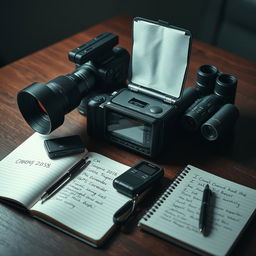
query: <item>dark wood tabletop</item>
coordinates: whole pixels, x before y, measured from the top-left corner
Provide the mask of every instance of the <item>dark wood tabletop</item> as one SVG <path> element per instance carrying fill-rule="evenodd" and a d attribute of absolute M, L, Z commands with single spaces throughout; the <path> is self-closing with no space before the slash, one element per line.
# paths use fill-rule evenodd
<path fill-rule="evenodd" d="M 206 64 L 216 65 L 221 72 L 234 74 L 238 79 L 238 85 L 235 105 L 239 108 L 240 116 L 235 129 L 234 136 L 229 140 L 222 143 L 207 143 L 194 136 L 182 138 L 169 145 L 168 149 L 161 156 L 153 161 L 165 168 L 166 181 L 175 177 L 184 166 L 191 164 L 209 172 L 250 187 L 256 189 L 256 105 L 256 64 L 247 60 L 199 41 L 193 40 L 189 69 L 186 86 L 195 86 L 196 72 L 199 66 Z M 157 191 L 153 191 L 147 203 L 141 203 L 140 210 L 127 226 L 117 231 L 102 248 L 96 249 L 44 224 L 17 210 L 4 204 L 0 203 L 0 255 L 112 255 L 184 255 L 194 255 L 191 252 L 147 233 L 140 231 L 137 225 L 139 219 L 150 205 Z M 131 47 L 131 37 L 132 19 L 127 16 L 120 16 L 102 23 L 8 65 L 0 69 L 0 161 L 34 132 L 27 124 L 22 117 L 17 106 L 16 99 L 18 91 L 36 81 L 45 83 L 57 76 L 68 73 L 74 70 L 74 64 L 69 61 L 66 53 L 101 33 L 108 31 L 119 35 L 119 44 L 130 51 Z M 132 165 L 143 157 L 120 148 L 103 141 L 98 141 L 87 136 L 86 119 L 75 110 L 65 116 L 65 123 L 54 133 L 65 135 L 79 134 L 84 140 L 89 151 L 95 151 L 127 165 Z M 256 222 L 254 218 L 233 250 L 231 255 L 256 255 Z"/>

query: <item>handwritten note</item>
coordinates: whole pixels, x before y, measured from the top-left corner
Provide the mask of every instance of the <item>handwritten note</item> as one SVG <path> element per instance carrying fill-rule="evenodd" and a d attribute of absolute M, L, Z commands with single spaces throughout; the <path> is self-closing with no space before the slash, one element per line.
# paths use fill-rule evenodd
<path fill-rule="evenodd" d="M 243 191 L 225 184 L 221 184 L 196 174 L 189 179 L 186 187 L 183 187 L 180 193 L 174 201 L 172 207 L 164 212 L 162 218 L 168 221 L 172 220 L 177 227 L 186 229 L 198 233 L 198 225 L 194 226 L 190 220 L 194 220 L 198 223 L 201 200 L 205 184 L 209 184 L 213 194 L 211 207 L 210 211 L 211 215 L 210 225 L 212 230 L 220 231 L 224 229 L 232 232 L 243 217 L 243 208 L 241 208 L 241 204 L 247 199 L 247 193 Z M 215 205 L 216 200 L 218 204 Z"/>
<path fill-rule="evenodd" d="M 112 184 L 113 180 L 118 174 L 118 172 L 111 169 L 102 165 L 102 160 L 98 158 L 91 158 L 91 163 L 84 172 L 83 172 L 67 186 L 62 189 L 57 195 L 54 199 L 67 205 L 72 209 L 79 207 L 94 209 L 98 206 L 104 206 L 104 202 L 106 202 L 113 191 Z"/>
<path fill-rule="evenodd" d="M 187 170 L 184 170 L 178 179 L 175 184 L 171 185 L 170 187 L 158 202 L 162 206 L 154 205 L 158 208 L 151 217 L 149 213 L 141 222 L 141 226 L 146 225 L 165 234 L 169 237 L 172 237 L 197 248 L 215 255 L 225 255 L 228 251 L 238 236 L 248 220 L 255 210 L 256 206 L 255 198 L 256 196 L 256 191 L 247 187 L 234 183 L 191 166 L 188 166 Z M 209 228 L 209 233 L 206 238 L 200 233 L 198 227 L 200 210 L 203 191 L 206 184 L 209 184 L 210 188 L 213 192 L 213 196 L 211 202 Z M 167 200 L 162 201 L 163 197 Z"/>
<path fill-rule="evenodd" d="M 34 165 L 37 166 L 41 166 L 46 168 L 50 168 L 51 167 L 51 163 L 47 162 L 31 160 L 27 160 L 26 158 L 26 160 L 18 158 L 14 163 L 18 165 L 21 165 L 23 167 L 25 165 L 30 166 L 30 167 Z"/>
<path fill-rule="evenodd" d="M 128 166 L 123 165 L 101 155 L 94 153 L 89 153 L 88 155 L 91 162 L 89 166 L 80 173 L 54 196 L 49 200 L 42 204 L 39 201 L 31 210 L 43 213 L 72 229 L 94 240 L 98 240 L 107 233 L 109 229 L 113 226 L 113 214 L 130 199 L 119 193 L 113 188 L 112 183 L 113 179 L 128 169 Z"/>

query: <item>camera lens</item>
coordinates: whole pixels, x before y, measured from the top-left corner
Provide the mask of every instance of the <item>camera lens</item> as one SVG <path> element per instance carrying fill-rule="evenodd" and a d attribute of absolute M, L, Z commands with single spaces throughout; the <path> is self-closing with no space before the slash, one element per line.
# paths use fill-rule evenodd
<path fill-rule="evenodd" d="M 64 116 L 78 106 L 84 96 L 94 87 L 95 81 L 95 76 L 93 66 L 87 63 L 86 63 L 71 73 L 63 76 L 60 76 L 52 80 L 45 84 L 39 83 L 34 83 L 22 90 L 18 93 L 17 100 L 20 111 L 27 122 L 34 130 L 42 134 L 48 134 L 61 125 L 64 121 Z"/>
<path fill-rule="evenodd" d="M 221 97 L 224 102 L 234 104 L 236 92 L 237 84 L 237 79 L 235 76 L 228 74 L 221 74 L 217 77 L 214 92 L 217 96 Z"/>
<path fill-rule="evenodd" d="M 207 95 L 212 93 L 214 89 L 216 78 L 218 74 L 218 70 L 215 66 L 211 65 L 204 65 L 200 66 L 197 72 L 197 77 L 196 86 L 202 95 Z"/>
<path fill-rule="evenodd" d="M 205 138 L 210 141 L 212 141 L 216 140 L 228 131 L 230 131 L 234 126 L 237 119 L 238 119 L 239 113 L 238 109 L 232 104 L 226 104 L 221 108 L 220 108 L 218 112 L 217 112 L 205 123 L 201 126 L 201 132 L 204 138 Z"/>

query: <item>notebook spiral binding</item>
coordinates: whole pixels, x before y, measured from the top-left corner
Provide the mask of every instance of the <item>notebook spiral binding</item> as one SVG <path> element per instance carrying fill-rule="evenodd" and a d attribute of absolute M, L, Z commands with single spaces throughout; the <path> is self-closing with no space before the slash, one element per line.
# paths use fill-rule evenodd
<path fill-rule="evenodd" d="M 171 184 L 161 195 L 156 201 L 154 205 L 147 211 L 143 217 L 143 218 L 146 222 L 157 210 L 163 203 L 171 194 L 175 189 L 177 186 L 188 173 L 191 169 L 190 167 L 186 166 L 182 171 Z"/>

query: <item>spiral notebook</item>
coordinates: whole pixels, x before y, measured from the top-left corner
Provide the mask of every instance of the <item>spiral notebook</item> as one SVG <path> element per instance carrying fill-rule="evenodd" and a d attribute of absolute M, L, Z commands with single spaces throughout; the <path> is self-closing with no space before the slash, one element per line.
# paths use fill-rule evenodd
<path fill-rule="evenodd" d="M 256 190 L 230 181 L 194 167 L 189 164 L 165 191 L 158 200 L 139 222 L 139 227 L 142 229 L 183 247 L 203 255 L 227 255 L 231 250 L 248 223 L 255 213 L 256 203 Z M 201 203 L 203 191 L 206 184 L 208 184 L 213 193 L 210 209 L 209 224 L 209 234 L 206 236 L 199 232 L 198 226 Z"/>

